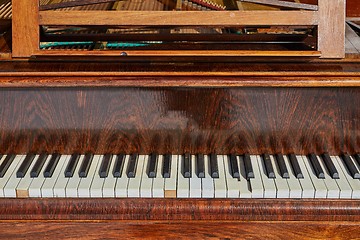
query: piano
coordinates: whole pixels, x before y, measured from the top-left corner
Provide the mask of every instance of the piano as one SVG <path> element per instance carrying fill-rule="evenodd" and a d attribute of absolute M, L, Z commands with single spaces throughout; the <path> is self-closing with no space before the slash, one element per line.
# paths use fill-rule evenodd
<path fill-rule="evenodd" d="M 144 238 L 164 239 L 173 238 L 254 239 L 358 238 L 360 218 L 360 4 L 356 1 L 348 0 L 345 19 L 345 2 L 341 0 L 305 0 L 287 1 L 263 0 L 217 1 L 126 0 L 120 1 L 98 0 L 69 1 L 59 0 L 0 0 L 0 220 L 2 238 L 60 238 L 99 239 Z M 333 17 L 323 7 L 338 14 Z"/>

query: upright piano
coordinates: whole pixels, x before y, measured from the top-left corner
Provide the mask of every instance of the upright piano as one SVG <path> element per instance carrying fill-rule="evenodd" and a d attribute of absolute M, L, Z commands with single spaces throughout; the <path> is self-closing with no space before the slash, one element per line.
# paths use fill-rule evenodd
<path fill-rule="evenodd" d="M 132 238 L 267 239 L 358 239 L 360 232 L 360 6 L 357 0 L 347 1 L 347 11 L 343 0 L 78 0 L 0 0 L 0 218 L 1 238 L 120 239 Z"/>

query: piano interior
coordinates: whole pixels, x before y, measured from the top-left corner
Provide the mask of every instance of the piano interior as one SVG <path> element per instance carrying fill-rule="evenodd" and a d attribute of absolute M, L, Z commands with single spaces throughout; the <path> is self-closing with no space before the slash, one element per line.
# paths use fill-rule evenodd
<path fill-rule="evenodd" d="M 0 192 L 0 224 L 3 238 L 117 239 L 121 238 L 268 239 L 357 239 L 360 232 L 360 101 L 360 3 L 356 0 L 341 0 L 50 0 L 0 0 Z"/>

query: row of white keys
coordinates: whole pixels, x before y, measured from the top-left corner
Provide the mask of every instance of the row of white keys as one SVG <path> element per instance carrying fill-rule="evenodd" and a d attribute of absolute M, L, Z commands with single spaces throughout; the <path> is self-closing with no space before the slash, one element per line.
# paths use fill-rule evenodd
<path fill-rule="evenodd" d="M 45 180 L 44 174 L 41 171 L 38 177 L 34 178 L 29 186 L 28 191 L 29 197 L 41 197 L 41 188 Z M 43 164 L 42 170 L 48 165 L 49 162 L 51 158 L 50 154 L 45 161 L 44 166 Z"/>
<path fill-rule="evenodd" d="M 68 182 L 70 178 L 66 177 L 65 175 L 65 171 L 71 157 L 71 155 L 62 155 L 59 161 L 58 165 L 55 170 L 52 177 L 50 178 L 55 178 L 56 180 L 55 184 L 53 186 L 53 196 L 56 197 L 66 197 L 66 189 Z M 48 180 L 46 178 L 46 184 Z M 48 187 L 51 187 L 50 183 Z M 78 174 L 76 173 L 74 172 L 74 174 Z"/>
<path fill-rule="evenodd" d="M 102 197 L 102 190 L 104 183 L 104 178 L 100 178 L 100 169 L 103 158 L 103 156 L 99 155 L 94 155 L 94 158 L 90 168 L 89 171 L 88 175 L 86 179 L 88 180 L 92 179 L 90 187 L 88 191 L 89 195 L 88 197 L 94 197 L 94 198 L 98 197 Z M 90 185 L 85 185 L 83 179 L 82 179 L 80 183 L 80 187 L 81 185 L 85 188 L 84 189 L 88 187 Z M 97 166 L 93 168 L 92 169 L 93 166 Z M 80 189 L 79 191 L 79 196 L 80 194 Z M 85 189 L 84 192 L 85 194 Z"/>
<path fill-rule="evenodd" d="M 140 197 L 140 189 L 142 177 L 142 172 L 145 160 L 146 155 L 139 155 L 137 160 L 135 176 L 134 178 L 129 178 L 127 193 L 127 196 L 130 197 Z"/>
<path fill-rule="evenodd" d="M 77 165 L 74 172 L 73 176 L 70 178 L 69 179 L 66 188 L 66 197 L 77 197 L 78 195 L 78 187 L 81 180 L 80 176 L 78 174 L 84 159 L 84 155 L 81 155 Z"/>
<path fill-rule="evenodd" d="M 115 195 L 118 199 L 119 198 L 127 197 L 127 189 L 129 181 L 129 179 L 127 176 L 126 172 L 129 161 L 130 155 L 126 155 L 124 161 L 121 177 L 117 178 L 115 189 Z M 114 161 L 116 160 L 115 158 Z"/>
<path fill-rule="evenodd" d="M 31 163 L 24 177 L 16 179 L 18 180 L 18 184 L 17 185 L 14 189 L 15 189 L 15 197 L 29 197 L 29 193 L 28 190 L 31 184 L 33 179 L 30 175 L 32 169 L 35 164 L 36 163 L 39 156 L 40 155 L 35 155 L 35 157 Z M 14 184 L 16 184 L 16 181 L 14 181 Z M 10 186 L 11 188 L 13 187 L 11 186 Z M 49 159 L 49 156 L 48 157 Z"/>
<path fill-rule="evenodd" d="M 110 160 L 111 162 L 109 170 L 110 168 L 110 170 L 107 178 L 104 178 L 104 179 L 102 190 L 102 194 L 104 198 L 108 197 L 110 198 L 115 197 L 115 190 L 117 179 L 117 178 L 113 176 L 113 171 L 116 161 L 116 157 L 117 156 L 113 155 Z"/>
<path fill-rule="evenodd" d="M 19 182 L 20 182 L 21 178 L 17 178 L 16 174 L 17 168 L 16 168 L 12 175 L 9 178 L 5 187 L 4 188 L 4 193 L 5 197 L 10 197 L 15 198 L 16 196 L 16 189 L 15 189 Z M 14 161 L 17 160 L 21 162 L 23 161 L 26 156 L 24 155 L 19 155 L 15 157 Z M 32 163 L 31 165 L 33 165 L 34 161 L 34 159 Z"/>
<path fill-rule="evenodd" d="M 217 160 L 219 174 L 219 178 L 213 178 L 214 182 L 215 198 L 226 198 L 227 194 L 227 189 L 225 173 L 224 161 L 223 157 L 219 156 L 218 155 Z"/>
<path fill-rule="evenodd" d="M 201 198 L 201 192 L 202 188 L 201 183 L 201 178 L 198 177 L 196 173 L 196 162 L 195 155 L 191 155 L 190 159 L 191 169 L 192 175 L 191 173 L 190 184 L 190 192 L 189 197 L 192 198 Z"/>
<path fill-rule="evenodd" d="M 158 162 L 157 167 L 156 176 L 157 177 L 153 178 L 152 192 L 152 197 L 155 198 L 163 198 L 164 196 L 164 187 L 165 181 L 163 177 L 162 176 L 162 169 L 164 157 L 163 155 L 159 155 L 158 158 Z"/>
<path fill-rule="evenodd" d="M 178 164 L 178 156 L 176 155 L 172 155 L 171 158 L 171 163 L 170 178 L 165 178 L 164 195 L 165 198 L 176 198 L 177 194 L 177 186 Z"/>
<path fill-rule="evenodd" d="M 344 165 L 340 158 L 338 157 L 332 157 L 332 159 L 336 168 L 340 170 L 338 170 L 339 174 L 339 177 L 342 178 L 342 176 L 346 179 L 350 186 L 352 190 L 352 194 L 351 198 L 356 199 L 360 199 L 360 180 L 352 178 L 348 170 Z"/>
<path fill-rule="evenodd" d="M 226 155 L 219 155 L 218 158 L 223 158 L 224 165 L 225 169 L 225 175 L 227 190 L 227 198 L 238 198 L 239 196 L 239 192 L 240 188 L 239 179 L 237 178 L 233 178 L 230 172 L 231 171 L 229 161 L 229 157 Z M 220 175 L 219 177 L 221 177 Z"/>
<path fill-rule="evenodd" d="M 146 156 L 144 160 L 144 165 L 141 175 L 142 173 L 142 180 L 140 190 L 140 196 L 143 198 L 151 198 L 152 196 L 152 190 L 153 178 L 149 178 L 147 172 L 147 170 L 149 166 L 150 157 L 148 156 Z M 139 159 L 141 157 L 140 155 Z M 136 174 L 138 174 L 137 172 Z"/>
<path fill-rule="evenodd" d="M 239 197 L 242 198 L 251 198 L 252 196 L 250 182 L 251 181 L 247 180 L 244 161 L 243 158 L 243 156 L 238 156 L 237 159 L 240 172 L 239 185 Z"/>
<path fill-rule="evenodd" d="M 316 190 L 313 183 L 307 170 L 303 159 L 302 156 L 298 155 L 297 154 L 296 158 L 302 173 L 303 177 L 303 178 L 298 179 L 301 185 L 303 191 L 302 192 L 302 198 L 314 198 L 315 196 Z"/>
<path fill-rule="evenodd" d="M 322 159 L 319 158 L 319 156 L 316 156 L 321 167 L 323 170 L 325 179 L 324 177 L 323 181 L 327 189 L 327 198 L 334 198 L 336 199 L 340 197 L 340 190 L 337 183 L 335 179 L 332 178 L 328 172 L 327 168 L 326 168 L 324 163 L 323 163 Z"/>
<path fill-rule="evenodd" d="M 289 187 L 290 192 L 289 195 L 290 198 L 302 198 L 303 192 L 303 190 L 299 180 L 296 177 L 292 170 L 292 167 L 291 167 L 289 158 L 286 156 L 284 156 L 284 161 L 289 173 L 289 177 L 290 178 L 286 179 Z M 307 195 L 306 193 L 305 195 Z M 306 191 L 306 188 L 305 189 Z"/>
<path fill-rule="evenodd" d="M 249 182 L 250 181 L 252 196 L 250 197 L 255 198 L 263 198 L 264 196 L 264 187 L 262 181 L 262 176 L 258 163 L 257 156 L 255 155 L 250 155 L 250 159 L 254 173 L 254 178 L 250 178 Z"/>
<path fill-rule="evenodd" d="M 188 198 L 189 196 L 190 185 L 190 181 L 189 178 L 185 178 L 182 173 L 183 171 L 183 164 L 184 158 L 180 155 L 178 156 L 178 160 L 177 185 L 177 197 L 180 198 Z"/>
<path fill-rule="evenodd" d="M 205 174 L 204 178 L 201 179 L 202 183 L 202 198 L 214 198 L 215 194 L 214 187 L 214 181 L 210 174 L 210 170 L 209 157 L 210 156 L 206 155 L 204 157 L 204 164 Z"/>
<path fill-rule="evenodd" d="M 273 155 L 270 155 L 270 157 L 271 163 L 274 169 L 275 177 L 274 181 L 276 186 L 277 192 L 276 197 L 279 198 L 289 198 L 290 194 L 290 191 L 288 183 L 286 179 L 282 177 L 279 171 L 279 167 Z"/>
<path fill-rule="evenodd" d="M 352 198 L 352 194 L 353 192 L 351 187 L 341 168 L 338 164 L 338 159 L 337 161 L 336 157 L 330 157 L 335 167 L 338 171 L 339 177 L 339 179 L 336 179 L 336 182 L 340 190 L 340 198 Z"/>
<path fill-rule="evenodd" d="M 302 156 L 303 162 L 304 163 L 311 180 L 314 186 L 315 190 L 315 198 L 326 198 L 327 196 L 327 191 L 328 191 L 323 179 L 319 179 L 316 175 L 310 164 L 309 160 L 306 156 Z M 306 170 L 302 169 L 302 173 L 303 172 Z"/>
<path fill-rule="evenodd" d="M 87 177 L 82 177 L 78 186 L 78 197 L 83 197 L 83 198 L 92 196 L 90 194 L 92 186 L 93 178 L 94 180 L 95 175 L 99 175 L 98 172 L 96 172 L 97 167 L 100 161 L 100 155 L 94 155 L 88 171 Z M 101 189 L 97 189 L 94 191 L 99 190 L 100 190 L 101 193 Z"/>
<path fill-rule="evenodd" d="M 9 171 L 11 167 L 14 163 L 13 161 L 12 164 L 11 164 L 6 172 L 2 178 L 0 178 L 0 197 L 4 197 L 4 194 L 3 189 L 7 182 L 7 174 Z M 0 165 L 2 164 L 5 159 L 6 159 L 7 155 L 4 155 L 0 160 Z"/>
<path fill-rule="evenodd" d="M 262 180 L 264 191 L 264 198 L 276 198 L 277 192 L 277 190 L 275 184 L 274 179 L 268 178 L 267 174 L 266 173 L 264 161 L 262 161 L 261 156 L 257 156 L 258 166 L 261 169 L 259 169 Z"/>

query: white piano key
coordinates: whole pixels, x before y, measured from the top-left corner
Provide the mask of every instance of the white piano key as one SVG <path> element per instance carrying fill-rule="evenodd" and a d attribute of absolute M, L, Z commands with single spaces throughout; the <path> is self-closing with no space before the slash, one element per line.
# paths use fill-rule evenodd
<path fill-rule="evenodd" d="M 62 197 L 62 198 L 66 197 L 66 188 L 69 178 L 65 177 L 65 171 L 68 164 L 70 160 L 71 155 L 62 155 L 59 160 L 58 164 L 55 169 L 60 169 L 58 176 L 56 176 L 56 170 L 54 172 L 52 177 L 50 178 L 54 178 L 57 180 L 56 181 L 53 188 L 53 193 L 54 197 Z"/>
<path fill-rule="evenodd" d="M 223 159 L 222 155 L 218 155 L 217 158 L 218 168 L 219 174 L 219 178 L 214 178 L 213 181 L 214 179 L 215 198 L 226 198 L 227 194 L 226 178 L 225 173 L 225 168 Z"/>
<path fill-rule="evenodd" d="M 183 160 L 184 160 L 182 156 L 180 154 L 178 157 L 178 170 L 177 174 L 178 178 L 177 187 L 177 198 L 187 198 L 189 197 L 190 189 L 190 179 L 183 176 Z"/>
<path fill-rule="evenodd" d="M 153 178 L 149 178 L 147 172 L 147 170 L 149 166 L 149 156 L 141 156 L 142 157 L 144 157 L 144 163 L 143 170 L 141 174 L 142 175 L 142 179 L 140 189 L 140 196 L 143 198 L 151 198 L 152 196 L 152 190 Z M 139 157 L 140 158 L 140 155 Z"/>
<path fill-rule="evenodd" d="M 127 190 L 129 179 L 127 176 L 126 171 L 129 161 L 130 155 L 126 155 L 124 161 L 121 177 L 117 178 L 115 189 L 115 196 L 119 198 L 120 197 L 127 197 Z M 115 159 L 114 160 L 115 162 Z"/>
<path fill-rule="evenodd" d="M 213 179 L 210 174 L 210 171 L 209 156 L 207 155 L 204 156 L 204 161 L 205 177 L 201 179 L 202 183 L 202 198 L 214 198 L 215 194 L 214 189 L 214 183 Z"/>
<path fill-rule="evenodd" d="M 292 168 L 290 164 L 290 161 L 287 156 L 284 155 L 284 161 L 289 173 L 289 177 L 290 178 L 286 179 L 289 186 L 290 192 L 289 198 L 302 198 L 302 194 L 303 190 L 301 186 L 300 182 L 296 177 L 293 172 Z"/>
<path fill-rule="evenodd" d="M 251 198 L 252 196 L 251 190 L 250 181 L 247 180 L 246 176 L 245 165 L 242 156 L 238 156 L 237 159 L 240 173 L 239 184 L 239 197 L 242 198 Z"/>
<path fill-rule="evenodd" d="M 16 172 L 20 165 L 15 169 L 15 170 L 11 176 L 9 178 L 4 188 L 4 196 L 6 197 L 10 197 L 15 198 L 16 196 L 16 187 L 20 181 L 22 179 L 16 177 Z M 14 162 L 17 158 L 18 159 L 22 162 L 24 160 L 25 156 L 26 155 L 19 155 L 15 157 Z M 32 163 L 33 164 L 34 160 Z"/>
<path fill-rule="evenodd" d="M 117 178 L 116 179 L 113 175 L 113 171 L 116 160 L 116 156 L 114 154 L 111 159 L 111 163 L 110 165 L 108 177 L 107 176 L 104 180 L 102 192 L 103 197 L 106 198 L 115 197 L 115 189 Z"/>
<path fill-rule="evenodd" d="M 81 179 L 79 176 L 79 169 L 80 169 L 83 162 L 84 156 L 85 155 L 81 155 L 77 165 L 74 172 L 73 176 L 70 178 L 69 179 L 66 188 L 66 197 L 78 197 L 78 187 L 81 180 Z"/>
<path fill-rule="evenodd" d="M 343 161 L 337 156 L 335 157 L 336 161 L 334 163 L 336 167 L 339 166 L 346 178 L 352 189 L 352 199 L 360 199 L 360 180 L 352 178 L 348 170 L 344 165 Z"/>
<path fill-rule="evenodd" d="M 342 198 L 351 199 L 352 195 L 352 189 L 346 177 L 338 163 L 338 161 L 335 156 L 332 156 L 330 157 L 334 165 L 337 170 L 339 175 L 339 179 L 335 179 L 337 184 L 339 186 L 340 192 L 340 196 L 338 197 Z"/>
<path fill-rule="evenodd" d="M 238 198 L 240 189 L 239 180 L 238 178 L 233 178 L 231 174 L 230 163 L 229 165 L 229 160 L 228 156 L 224 155 L 218 157 L 223 157 L 224 166 L 225 170 L 225 174 L 227 189 L 227 198 Z"/>
<path fill-rule="evenodd" d="M 130 178 L 129 180 L 128 187 L 127 191 L 128 197 L 140 197 L 140 189 L 142 177 L 142 172 L 145 160 L 145 156 L 143 155 L 139 155 L 136 167 L 136 173 L 134 178 Z"/>
<path fill-rule="evenodd" d="M 328 189 L 327 198 L 334 198 L 336 199 L 340 197 L 340 190 L 337 184 L 335 179 L 332 179 L 324 164 L 322 159 L 319 158 L 319 156 L 317 156 L 318 160 L 320 165 L 324 171 L 325 180 L 324 178 L 323 181 L 324 182 L 327 189 Z"/>
<path fill-rule="evenodd" d="M 94 155 L 88 172 L 87 177 L 84 178 L 84 177 L 80 179 L 80 182 L 78 186 L 78 197 L 81 197 L 86 198 L 91 196 L 90 194 L 90 190 L 94 177 L 96 174 L 96 170 L 98 166 L 99 161 L 101 156 L 99 155 Z M 101 196 L 101 191 L 102 190 L 98 189 L 98 193 L 100 193 L 100 198 Z"/>
<path fill-rule="evenodd" d="M 274 179 L 268 178 L 268 176 L 267 176 L 264 162 L 259 155 L 258 157 L 257 155 L 257 159 L 261 176 L 264 189 L 264 198 L 276 198 L 277 192 L 277 190 L 275 184 Z"/>
<path fill-rule="evenodd" d="M 152 193 L 152 197 L 155 198 L 163 198 L 164 196 L 164 187 L 165 181 L 162 175 L 162 169 L 164 157 L 163 155 L 159 155 L 158 160 L 156 177 L 153 180 Z"/>
<path fill-rule="evenodd" d="M 97 166 L 95 170 L 92 182 L 90 188 L 90 197 L 95 198 L 99 198 L 103 197 L 103 187 L 105 179 L 100 177 L 100 169 L 102 164 L 103 156 L 103 155 L 94 155 L 94 161 L 97 156 L 98 156 L 98 161 Z M 95 163 L 91 163 L 93 164 Z"/>
<path fill-rule="evenodd" d="M 45 178 L 43 174 L 43 171 L 46 167 L 51 158 L 50 154 L 45 161 L 45 162 L 41 170 L 40 171 L 40 175 L 39 173 L 38 177 L 34 178 L 31 183 L 28 189 L 29 197 L 41 197 L 41 188 L 45 180 Z"/>
<path fill-rule="evenodd" d="M 315 196 L 316 190 L 314 185 L 308 172 L 306 167 L 302 156 L 301 155 L 297 155 L 296 157 L 300 168 L 302 172 L 304 178 L 298 179 L 300 183 L 303 190 L 302 194 L 302 198 L 315 198 Z"/>
<path fill-rule="evenodd" d="M 176 198 L 177 195 L 176 190 L 177 192 L 177 187 L 178 165 L 178 156 L 176 155 L 172 155 L 171 162 L 170 178 L 165 178 L 164 195 L 165 198 Z"/>
<path fill-rule="evenodd" d="M 15 163 L 15 157 L 13 161 L 7 170 L 5 174 L 1 179 L 0 177 L 0 197 L 5 197 L 3 188 L 4 188 L 10 176 L 13 174 L 14 170 L 18 168 L 17 164 L 18 165 L 20 161 L 16 161 Z M 0 162 L 0 166 L 4 160 L 7 156 L 5 155 L 1 158 Z M 15 172 L 14 174 L 16 174 Z"/>
<path fill-rule="evenodd" d="M 327 189 L 323 179 L 321 179 L 317 178 L 315 173 L 310 164 L 309 160 L 306 156 L 302 156 L 303 162 L 305 165 L 308 173 L 314 186 L 315 190 L 315 198 L 327 198 Z"/>
<path fill-rule="evenodd" d="M 20 180 L 18 184 L 15 189 L 16 195 L 16 197 L 20 198 L 29 197 L 29 192 L 28 190 L 30 186 L 33 179 L 35 179 L 30 176 L 30 173 L 36 162 L 39 156 L 40 155 L 35 155 L 35 157 L 29 167 L 27 172 L 26 173 L 23 178 L 20 178 Z"/>
<path fill-rule="evenodd" d="M 51 197 L 56 197 L 55 193 L 54 192 L 54 188 L 58 178 L 59 177 L 62 175 L 64 175 L 65 167 L 65 161 L 61 161 L 61 159 L 64 157 L 62 156 L 59 160 L 57 167 L 55 169 L 51 178 L 45 178 L 45 180 L 41 188 L 41 193 L 42 197 L 50 198 Z"/>
<path fill-rule="evenodd" d="M 274 169 L 275 177 L 274 181 L 276 186 L 277 192 L 277 198 L 289 198 L 290 196 L 290 191 L 288 183 L 286 179 L 284 178 L 282 178 L 281 174 L 279 171 L 279 167 L 273 155 L 270 155 L 270 159 L 273 167 Z"/>
<path fill-rule="evenodd" d="M 256 155 L 250 155 L 250 158 L 252 166 L 254 173 L 254 178 L 250 178 L 250 181 L 252 196 L 250 197 L 255 198 L 264 198 L 265 191 L 264 186 L 262 180 L 262 176 Z M 244 166 L 244 161 L 243 164 Z"/>
<path fill-rule="evenodd" d="M 192 198 L 201 198 L 201 193 L 202 189 L 201 182 L 201 178 L 198 177 L 196 173 L 196 168 L 197 170 L 195 155 L 191 155 L 191 160 L 192 168 L 191 166 L 192 175 L 190 179 L 190 193 L 189 197 Z"/>

